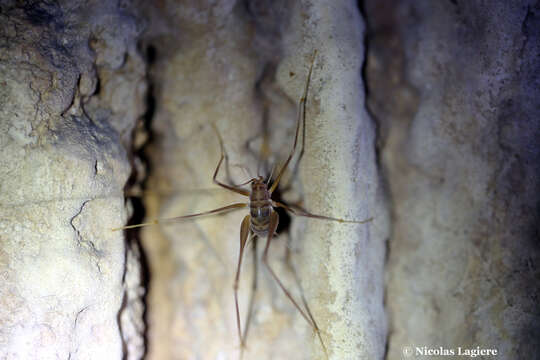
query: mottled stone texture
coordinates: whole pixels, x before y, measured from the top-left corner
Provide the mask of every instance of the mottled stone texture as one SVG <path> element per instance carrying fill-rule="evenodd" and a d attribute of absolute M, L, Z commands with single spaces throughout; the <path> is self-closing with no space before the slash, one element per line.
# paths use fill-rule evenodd
<path fill-rule="evenodd" d="M 121 232 L 112 232 L 110 228 L 123 224 L 127 217 L 122 190 L 130 172 L 126 149 L 130 147 L 131 132 L 136 120 L 144 110 L 143 101 L 145 89 L 144 75 L 145 67 L 135 49 L 139 29 L 135 17 L 122 6 L 96 1 L 39 2 L 35 1 L 1 1 L 0 10 L 0 359 L 101 359 L 140 358 L 142 354 L 142 310 L 137 253 L 128 249 Z"/>
<path fill-rule="evenodd" d="M 149 217 L 171 217 L 211 209 L 247 199 L 212 185 L 212 175 L 220 157 L 219 142 L 211 124 L 217 125 L 229 158 L 218 177 L 224 181 L 242 182 L 256 175 L 263 134 L 268 135 L 269 163 L 283 163 L 292 147 L 296 122 L 296 107 L 304 87 L 312 53 L 318 48 L 307 104 L 305 151 L 297 172 L 288 171 L 283 181 L 283 198 L 320 214 L 357 219 L 375 216 L 375 222 L 365 225 L 335 223 L 303 218 L 293 219 L 292 226 L 281 228 L 270 250 L 270 264 L 300 304 L 303 293 L 321 330 L 331 359 L 370 359 L 383 357 L 386 333 L 383 306 L 383 277 L 385 214 L 375 163 L 373 124 L 365 112 L 361 75 L 363 24 L 354 1 L 278 1 L 194 1 L 169 2 L 144 10 L 151 18 L 144 46 L 156 61 L 151 65 L 151 79 L 154 90 L 155 113 L 152 122 L 153 140 L 148 150 L 152 170 L 148 188 L 147 207 Z M 238 211 L 230 214 L 146 229 L 143 234 L 151 276 L 148 304 L 149 336 L 149 359 L 221 358 L 236 359 L 239 353 L 232 286 L 238 257 L 240 224 L 247 211 Z M 310 327 L 279 288 L 263 265 L 259 264 L 257 289 L 244 359 L 325 359 L 320 343 Z M 245 256 L 240 289 L 241 319 L 245 323 L 253 275 L 252 245 Z M 298 284 L 286 261 L 287 252 L 299 279 Z M 259 258 L 266 239 L 258 240 Z M 262 166 L 262 175 L 268 175 L 271 166 Z M 281 214 L 284 225 L 288 219 Z"/>
<path fill-rule="evenodd" d="M 540 109 L 539 105 L 540 87 L 540 5 L 532 1 L 505 1 L 487 2 L 459 1 L 365 1 L 365 12 L 370 25 L 370 44 L 367 70 L 370 108 L 381 125 L 382 160 L 392 197 L 393 229 L 389 250 L 387 304 L 391 320 L 388 359 L 402 359 L 402 346 L 455 349 L 476 347 L 498 349 L 500 359 L 535 359 L 540 349 L 539 300 L 540 257 L 539 240 Z"/>
<path fill-rule="evenodd" d="M 351 1 L 314 1 L 296 3 L 291 20 L 291 27 L 284 38 L 285 55 L 278 72 L 278 82 L 292 98 L 297 97 L 303 84 L 293 83 L 288 78 L 289 69 L 299 73 L 302 65 L 307 62 L 301 54 L 314 49 L 318 50 L 311 86 L 311 97 L 308 103 L 306 126 L 306 147 L 300 168 L 301 184 L 306 208 L 332 216 L 359 219 L 374 218 L 373 222 L 365 225 L 354 225 L 312 220 L 299 219 L 294 234 L 300 239 L 298 260 L 301 278 L 305 279 L 304 288 L 323 324 L 332 359 L 378 359 L 384 356 L 386 336 L 386 319 L 383 306 L 383 275 L 387 219 L 385 199 L 376 167 L 374 124 L 365 111 L 363 83 L 361 72 L 364 56 L 363 38 L 364 26 L 356 3 Z"/>

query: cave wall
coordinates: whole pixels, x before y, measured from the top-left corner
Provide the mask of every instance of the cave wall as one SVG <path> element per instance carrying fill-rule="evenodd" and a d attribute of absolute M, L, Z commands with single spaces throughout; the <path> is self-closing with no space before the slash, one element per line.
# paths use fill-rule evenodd
<path fill-rule="evenodd" d="M 354 1 L 142 2 L 1 2 L 0 15 L 0 355 L 4 358 L 141 358 L 147 350 L 147 358 L 238 357 L 239 351 L 232 286 L 238 257 L 240 223 L 245 211 L 126 233 L 110 231 L 126 222 L 132 213 L 123 196 L 136 193 L 145 174 L 144 205 L 147 218 L 170 217 L 214 208 L 246 199 L 215 187 L 210 180 L 220 155 L 219 141 L 211 125 L 216 124 L 228 156 L 219 177 L 224 181 L 241 182 L 261 172 L 262 176 L 287 157 L 294 135 L 298 105 L 313 52 L 317 49 L 306 107 L 305 146 L 302 158 L 296 156 L 280 187 L 280 198 L 319 214 L 352 219 L 374 218 L 368 224 L 343 224 L 281 215 L 282 226 L 271 247 L 270 264 L 296 299 L 304 297 L 320 328 L 330 359 L 402 358 L 404 347 L 497 349 L 500 358 L 528 358 L 538 350 L 538 233 L 539 113 L 538 101 L 539 5 L 532 2 L 400 2 L 387 0 L 360 3 L 368 26 L 365 68 L 364 22 Z M 316 335 L 260 263 L 256 271 L 251 244 L 245 255 L 240 286 L 240 313 L 245 323 L 254 273 L 259 274 L 245 358 L 326 358 Z M 146 308 L 142 304 L 145 255 L 150 276 Z M 144 339 L 143 311 L 149 328 Z M 257 241 L 259 259 L 265 241 Z M 131 222 L 142 218 L 140 207 Z M 385 242 L 390 237 L 385 264 Z"/>
<path fill-rule="evenodd" d="M 207 3 L 185 1 L 180 5 L 166 1 L 161 8 L 149 8 L 150 22 L 144 41 L 157 60 L 151 66 L 151 81 L 154 88 L 156 109 L 151 125 L 153 136 L 148 152 L 152 169 L 147 192 L 148 218 L 167 218 L 211 209 L 247 199 L 214 186 L 211 179 L 220 155 L 218 137 L 210 124 L 215 124 L 223 140 L 228 159 L 218 177 L 223 181 L 239 183 L 257 175 L 263 137 L 267 136 L 269 166 L 261 165 L 261 175 L 268 175 L 272 164 L 283 163 L 292 147 L 298 103 L 302 94 L 313 51 L 317 50 L 307 103 L 305 151 L 296 172 L 297 154 L 280 187 L 283 199 L 301 205 L 315 213 L 352 219 L 376 218 L 369 224 L 341 224 L 311 219 L 293 218 L 290 226 L 282 229 L 270 248 L 270 264 L 299 303 L 304 296 L 318 324 L 330 358 L 381 358 L 384 353 L 386 327 L 383 306 L 383 269 L 386 226 L 385 204 L 375 164 L 373 123 L 365 112 L 361 73 L 363 24 L 354 1 L 342 1 L 329 5 L 322 1 L 270 2 L 263 1 Z M 149 294 L 149 358 L 237 357 L 240 351 L 237 333 L 232 286 L 238 259 L 240 223 L 247 212 L 239 212 L 194 221 L 148 228 L 143 231 L 143 240 L 148 253 L 151 279 Z M 326 358 L 320 342 L 311 328 L 282 292 L 263 265 L 259 262 L 257 287 L 245 354 L 246 359 L 288 358 L 303 359 Z M 245 325 L 253 276 L 252 246 L 245 253 L 240 285 L 241 322 Z M 266 239 L 259 239 L 259 259 Z M 289 269 L 287 259 L 294 265 L 295 273 Z M 283 223 L 291 221 L 281 214 Z"/>
<path fill-rule="evenodd" d="M 131 133 L 137 119 L 144 111 L 145 63 L 136 51 L 136 42 L 141 29 L 135 13 L 121 6 L 92 1 L 48 2 L 28 2 L 2 1 L 0 9 L 0 359 L 44 359 L 141 358 L 144 349 L 139 261 L 136 247 L 127 244 L 121 232 L 112 232 L 110 228 L 123 225 L 128 216 L 123 189 L 131 170 L 127 155 L 131 147 Z"/>
<path fill-rule="evenodd" d="M 153 3 L 121 1 L 116 3 L 84 2 L 4 1 L 0 8 L 0 70 L 1 219 L 0 228 L 1 311 L 0 350 L 5 358 L 142 358 L 170 358 L 235 356 L 239 353 L 231 285 L 238 257 L 239 213 L 143 230 L 144 251 L 138 246 L 139 231 L 112 232 L 127 221 L 140 222 L 145 211 L 148 217 L 168 217 L 229 204 L 236 196 L 215 188 L 210 179 L 219 157 L 218 139 L 210 124 L 216 124 L 228 156 L 220 178 L 235 182 L 268 173 L 288 156 L 294 137 L 299 99 L 305 86 L 310 61 L 317 49 L 308 97 L 303 159 L 296 156 L 281 182 L 280 198 L 324 215 L 356 220 L 375 218 L 367 224 L 341 224 L 281 216 L 280 234 L 271 247 L 270 264 L 299 303 L 303 296 L 318 323 L 330 357 L 382 357 L 385 339 L 382 275 L 386 221 L 383 197 L 375 164 L 373 123 L 364 110 L 361 76 L 363 23 L 355 3 L 237 1 L 215 3 L 194 1 Z M 254 357 L 326 358 L 319 339 L 262 266 L 254 271 L 264 244 L 259 240 L 257 256 L 246 254 L 239 296 L 244 321 L 255 272 L 259 276 L 245 357 Z M 135 213 L 123 197 L 144 194 L 144 204 L 134 199 Z M 148 302 L 143 306 L 145 269 L 150 275 Z M 143 317 L 145 310 L 149 327 L 145 340 Z M 147 173 L 146 186 L 142 193 L 140 185 Z"/>
<path fill-rule="evenodd" d="M 368 106 L 379 124 L 383 172 L 389 186 L 393 219 L 387 270 L 387 308 L 390 319 L 388 359 L 399 359 L 406 346 L 418 356 L 417 348 L 453 350 L 457 355 L 458 347 L 496 349 L 501 359 L 530 358 L 539 348 L 538 304 L 539 254 L 538 242 L 539 156 L 538 140 L 540 133 L 538 97 L 539 87 L 539 4 L 529 1 L 480 3 L 459 1 L 439 2 L 365 1 L 364 11 L 369 24 L 366 76 L 369 91 Z"/>

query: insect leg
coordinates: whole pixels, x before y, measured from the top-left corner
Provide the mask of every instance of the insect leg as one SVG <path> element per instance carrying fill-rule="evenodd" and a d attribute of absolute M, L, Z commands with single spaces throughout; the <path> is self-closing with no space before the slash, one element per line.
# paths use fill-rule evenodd
<path fill-rule="evenodd" d="M 268 262 L 268 253 L 270 244 L 277 227 L 279 221 L 279 217 L 276 212 L 272 212 L 270 216 L 270 220 L 268 234 L 267 242 L 264 250 L 262 260 L 268 269 L 271 275 L 278 284 L 281 289 L 306 321 L 313 329 L 317 334 L 321 342 L 321 344 L 326 354 L 326 348 L 320 334 L 320 331 L 316 323 L 312 321 L 313 317 L 306 314 L 294 299 L 290 293 L 286 288 L 270 266 Z"/>
<path fill-rule="evenodd" d="M 220 134 L 217 129 L 214 123 L 212 123 L 212 127 L 213 127 L 216 133 L 219 140 L 221 151 L 221 156 L 217 166 L 213 175 L 213 182 L 218 185 L 224 188 L 229 190 L 240 194 L 249 197 L 250 193 L 248 190 L 246 190 L 234 187 L 221 182 L 217 179 L 217 176 L 221 165 L 225 157 L 225 155 L 223 141 Z"/>
<path fill-rule="evenodd" d="M 336 221 L 342 223 L 352 223 L 363 224 L 369 222 L 374 219 L 371 217 L 367 219 L 359 221 L 357 220 L 350 220 L 325 216 L 321 215 L 313 214 L 303 210 L 293 208 L 282 203 L 276 201 L 272 201 L 272 206 L 282 208 L 297 216 L 307 217 L 325 220 Z"/>
<path fill-rule="evenodd" d="M 257 244 L 258 236 L 253 234 L 251 239 L 253 243 L 253 274 L 252 287 L 251 291 L 248 311 L 245 326 L 243 337 L 243 342 L 245 345 L 249 329 L 253 312 L 255 298 L 255 294 L 257 289 L 258 283 L 257 279 L 258 275 L 258 267 L 257 248 Z"/>
<path fill-rule="evenodd" d="M 142 227 L 159 224 L 175 222 L 188 219 L 206 215 L 216 214 L 228 211 L 236 210 L 242 208 L 249 206 L 247 203 L 236 203 L 227 206 L 199 213 L 175 217 L 171 218 L 159 219 L 154 220 L 150 222 L 131 225 L 110 229 L 113 231 Z"/>
<path fill-rule="evenodd" d="M 270 188 L 269 191 L 270 195 L 278 185 L 281 178 L 284 172 L 293 156 L 297 146 L 300 124 L 302 118 L 305 123 L 305 115 L 306 101 L 308 93 L 309 85 L 310 81 L 315 58 L 317 51 L 315 50 L 312 55 L 312 59 L 307 78 L 305 86 L 303 95 L 299 102 L 299 107 L 297 119 L 297 123 L 294 142 L 293 147 L 286 161 L 283 165 L 279 171 L 275 181 Z"/>
<path fill-rule="evenodd" d="M 238 335 L 240 341 L 241 349 L 241 358 L 243 353 L 245 344 L 244 345 L 244 340 L 242 335 L 239 309 L 238 300 L 238 284 L 239 280 L 242 261 L 243 253 L 248 237 L 248 236 L 252 236 L 249 227 L 250 226 L 251 216 L 247 215 L 243 220 L 241 224 L 240 235 L 240 245 L 239 256 L 236 274 L 233 287 L 234 293 L 235 304 L 236 316 Z"/>
<path fill-rule="evenodd" d="M 289 270 L 293 275 L 296 284 L 300 291 L 301 299 L 307 314 L 312 322 L 315 329 L 318 329 L 317 334 L 318 337 L 324 352 L 326 354 L 326 358 L 328 358 L 327 350 L 316 321 L 312 313 L 305 297 L 304 292 L 302 288 L 301 283 L 295 268 L 291 261 L 290 253 L 288 248 L 285 260 L 286 265 L 289 269 Z"/>

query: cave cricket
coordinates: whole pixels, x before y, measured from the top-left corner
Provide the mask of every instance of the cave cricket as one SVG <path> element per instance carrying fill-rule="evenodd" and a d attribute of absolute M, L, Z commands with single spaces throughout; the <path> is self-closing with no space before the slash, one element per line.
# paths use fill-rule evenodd
<path fill-rule="evenodd" d="M 328 357 L 326 346 L 322 338 L 320 330 L 311 312 L 304 300 L 305 310 L 300 306 L 280 280 L 268 262 L 268 254 L 271 242 L 275 234 L 279 221 L 278 213 L 273 209 L 281 208 L 296 216 L 306 217 L 343 223 L 351 223 L 362 224 L 370 222 L 372 218 L 359 221 L 336 218 L 311 213 L 298 208 L 294 208 L 283 203 L 272 200 L 272 194 L 276 189 L 296 150 L 301 121 L 305 129 L 306 107 L 306 101 L 317 51 L 315 50 L 312 55 L 311 61 L 302 97 L 299 99 L 295 134 L 293 146 L 287 159 L 278 171 L 275 179 L 271 184 L 272 172 L 266 180 L 260 175 L 245 182 L 237 185 L 229 185 L 216 179 L 225 156 L 223 141 L 216 127 L 212 124 L 219 140 L 221 151 L 221 156 L 213 175 L 213 183 L 233 192 L 249 198 L 249 202 L 236 203 L 204 212 L 163 219 L 158 219 L 148 222 L 111 229 L 114 231 L 175 222 L 213 214 L 217 214 L 249 207 L 249 214 L 245 216 L 240 226 L 240 245 L 238 261 L 233 287 L 235 304 L 237 330 L 241 348 L 241 359 L 246 345 L 247 335 L 251 311 L 248 312 L 246 324 L 243 332 L 238 302 L 238 287 L 244 250 L 247 244 L 252 240 L 255 246 L 257 238 L 266 238 L 266 243 L 262 257 L 262 261 L 275 281 L 297 310 L 317 335 L 324 353 Z M 242 187 L 250 185 L 250 191 Z"/>

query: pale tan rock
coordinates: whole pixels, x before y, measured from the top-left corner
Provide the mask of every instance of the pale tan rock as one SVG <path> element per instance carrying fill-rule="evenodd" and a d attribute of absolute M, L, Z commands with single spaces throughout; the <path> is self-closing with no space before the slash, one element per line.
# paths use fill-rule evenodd
<path fill-rule="evenodd" d="M 126 271 L 126 244 L 122 232 L 112 232 L 111 228 L 126 222 L 127 212 L 124 204 L 123 187 L 131 171 L 126 150 L 119 140 L 124 137 L 124 145 L 129 146 L 130 132 L 141 113 L 144 90 L 144 66 L 135 50 L 136 20 L 116 7 L 92 2 L 70 2 L 70 6 L 44 2 L 4 4 L 0 5 L 0 222 L 0 359 L 51 359 L 141 358 L 142 317 L 128 319 L 119 325 L 119 314 L 131 310 L 132 304 L 140 302 L 140 295 L 125 306 L 123 301 L 126 292 L 139 290 L 137 262 Z M 112 94 L 101 91 L 112 78 L 118 84 Z M 91 48 L 91 39 L 101 42 L 103 49 Z M 130 68 L 130 78 L 120 76 L 126 68 Z M 110 57 L 122 58 L 121 62 L 115 61 L 113 71 Z M 139 325 L 136 331 L 129 331 L 127 324 Z M 113 95 L 129 88 L 120 99 Z M 124 274 L 132 280 L 128 283 L 123 282 Z M 131 348 L 130 355 L 125 352 L 125 345 Z M 104 61 L 96 65 L 96 57 Z"/>
<path fill-rule="evenodd" d="M 293 190 L 284 195 L 291 201 L 303 200 L 307 209 L 326 215 L 359 219 L 375 216 L 375 222 L 365 225 L 338 224 L 295 218 L 290 232 L 292 255 L 308 303 L 321 328 L 332 359 L 380 358 L 384 355 L 385 331 L 382 279 L 386 215 L 375 165 L 373 124 L 364 111 L 361 75 L 362 51 L 362 22 L 354 2 L 339 2 L 329 6 L 323 2 L 268 5 L 244 9 L 237 4 L 222 3 L 215 5 L 186 2 L 179 6 L 166 2 L 150 24 L 146 42 L 155 45 L 157 62 L 152 67 L 152 80 L 156 96 L 156 112 L 152 124 L 155 141 L 150 149 L 152 169 L 150 185 L 155 193 L 173 192 L 159 201 L 148 195 L 148 216 L 165 218 L 207 210 L 245 199 L 213 186 L 211 177 L 219 159 L 219 142 L 210 124 L 215 123 L 223 137 L 233 180 L 238 183 L 249 178 L 242 166 L 255 177 L 257 166 L 258 139 L 247 150 L 246 141 L 262 134 L 262 113 L 265 97 L 271 106 L 270 121 L 272 159 L 284 161 L 292 145 L 295 125 L 295 107 L 302 93 L 313 49 L 318 50 L 309 96 L 305 154 Z M 239 353 L 232 286 L 238 257 L 240 222 L 247 212 L 238 211 L 227 215 L 149 228 L 143 232 L 152 276 L 149 297 L 149 359 L 219 358 L 236 359 Z M 264 267 L 260 264 L 258 288 L 245 359 L 291 358 L 298 359 L 324 358 L 320 345 L 309 326 L 278 287 Z M 269 263 L 298 300 L 300 291 L 284 261 L 287 239 L 286 234 L 273 241 Z M 244 323 L 251 281 L 252 258 L 249 250 L 245 257 L 240 288 L 240 307 Z M 258 93 L 255 87 L 267 61 L 277 65 L 276 80 L 265 78 Z M 223 170 L 219 179 L 228 179 Z M 265 241 L 258 241 L 260 251 Z"/>

